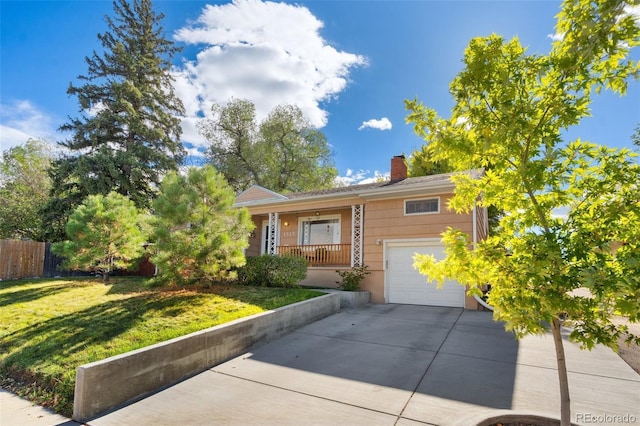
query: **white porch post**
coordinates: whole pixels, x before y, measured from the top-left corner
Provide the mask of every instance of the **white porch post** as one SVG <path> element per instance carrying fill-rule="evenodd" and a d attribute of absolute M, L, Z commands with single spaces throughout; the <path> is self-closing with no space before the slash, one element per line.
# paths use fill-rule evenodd
<path fill-rule="evenodd" d="M 363 225 L 363 204 L 359 205 L 352 205 L 352 221 L 351 244 L 351 267 L 358 266 L 362 266 L 363 262 L 362 255 Z"/>
<path fill-rule="evenodd" d="M 279 213 L 269 213 L 268 225 L 267 246 L 267 254 L 277 255 L 277 237 L 279 232 L 278 225 L 278 219 Z"/>

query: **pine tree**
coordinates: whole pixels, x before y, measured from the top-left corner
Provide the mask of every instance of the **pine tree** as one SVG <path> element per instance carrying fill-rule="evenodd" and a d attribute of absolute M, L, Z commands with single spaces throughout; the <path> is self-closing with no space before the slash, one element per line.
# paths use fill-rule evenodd
<path fill-rule="evenodd" d="M 210 164 L 200 168 L 189 168 L 185 176 L 173 172 L 167 175 L 161 186 L 161 192 L 154 202 L 155 216 L 153 220 L 154 235 L 152 239 L 156 253 L 151 260 L 158 267 L 159 275 L 158 282 L 177 285 L 198 284 L 207 284 L 216 280 L 222 280 L 235 276 L 234 269 L 246 263 L 243 251 L 248 245 L 249 233 L 255 228 L 248 210 L 233 207 L 235 200 L 234 192 L 221 173 L 217 172 Z"/>
<path fill-rule="evenodd" d="M 166 39 L 160 23 L 164 15 L 153 10 L 150 0 L 114 0 L 115 18 L 105 17 L 109 31 L 98 35 L 104 51 L 85 58 L 88 68 L 87 75 L 77 77 L 85 83 L 77 86 L 70 84 L 67 94 L 77 96 L 80 106 L 80 117 L 72 118 L 59 129 L 72 132 L 71 138 L 59 144 L 71 151 L 69 155 L 55 162 L 52 172 L 54 201 L 45 209 L 45 215 L 51 223 L 66 223 L 66 217 L 87 195 L 108 193 L 114 191 L 130 198 L 138 208 L 146 208 L 150 206 L 163 175 L 179 166 L 184 159 L 185 151 L 180 141 L 181 131 L 180 116 L 184 114 L 183 104 L 173 91 L 170 60 L 179 49 Z M 53 238 L 60 237 L 61 229 L 53 230 Z"/>
<path fill-rule="evenodd" d="M 110 273 L 117 269 L 125 269 L 129 267 L 143 255 L 146 236 L 142 229 L 142 220 L 137 209 L 130 199 L 114 192 L 110 192 L 107 196 L 97 195 L 90 196 L 79 206 L 72 213 L 66 225 L 66 232 L 69 239 L 52 245 L 53 252 L 65 257 L 64 268 L 72 270 L 79 269 L 100 272 L 104 281 L 108 281 Z"/>

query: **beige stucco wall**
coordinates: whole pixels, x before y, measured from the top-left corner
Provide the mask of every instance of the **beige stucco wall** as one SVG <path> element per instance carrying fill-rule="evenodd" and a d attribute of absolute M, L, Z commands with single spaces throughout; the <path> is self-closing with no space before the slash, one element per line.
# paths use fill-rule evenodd
<path fill-rule="evenodd" d="M 307 277 L 302 282 L 298 283 L 303 286 L 317 287 L 336 288 L 338 287 L 337 281 L 340 281 L 340 276 L 336 272 L 336 270 L 347 270 L 351 268 L 331 267 L 333 268 L 325 267 L 318 267 L 314 268 L 308 268 L 307 273 Z"/>

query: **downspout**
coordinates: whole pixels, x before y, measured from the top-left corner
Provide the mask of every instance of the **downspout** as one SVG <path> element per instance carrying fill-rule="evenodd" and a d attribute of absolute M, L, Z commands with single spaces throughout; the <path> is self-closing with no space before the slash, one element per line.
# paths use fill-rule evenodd
<path fill-rule="evenodd" d="M 475 204 L 472 211 L 473 228 L 472 235 L 473 243 L 473 247 L 475 251 L 477 244 L 477 207 Z M 481 298 L 474 294 L 473 296 L 476 301 L 482 306 L 488 310 L 493 311 L 493 307 L 488 304 Z"/>

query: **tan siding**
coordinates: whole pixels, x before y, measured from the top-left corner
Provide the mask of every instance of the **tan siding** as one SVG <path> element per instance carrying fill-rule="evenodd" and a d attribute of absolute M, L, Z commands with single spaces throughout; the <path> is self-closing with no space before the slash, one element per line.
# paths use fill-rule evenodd
<path fill-rule="evenodd" d="M 367 277 L 363 283 L 363 287 L 372 292 L 372 303 L 384 303 L 384 256 L 382 243 L 386 240 L 427 238 L 440 238 L 442 233 L 449 227 L 458 228 L 472 236 L 472 214 L 458 214 L 447 209 L 446 205 L 450 195 L 440 195 L 441 213 L 417 215 L 404 215 L 404 199 L 372 201 L 368 202 L 365 207 L 364 232 L 364 263 L 368 265 L 372 274 Z M 376 244 L 379 239 L 382 244 Z"/>
<path fill-rule="evenodd" d="M 468 233 L 472 233 L 472 214 L 459 214 L 445 209 L 439 213 L 419 215 L 404 215 L 404 199 L 372 202 L 368 203 L 365 208 L 365 225 L 364 229 L 365 245 L 369 248 L 378 239 L 432 238 L 438 237 L 449 227 L 458 228 Z M 442 196 L 441 201 L 446 198 Z"/>
<path fill-rule="evenodd" d="M 253 231 L 249 237 L 249 247 L 245 251 L 245 256 L 256 256 L 260 255 L 261 233 L 261 219 L 254 217 L 252 219 L 254 223 L 255 227 Z"/>
<path fill-rule="evenodd" d="M 283 214 L 279 216 L 281 220 L 281 245 L 295 245 L 299 244 L 300 238 L 299 234 L 300 230 L 300 221 L 308 218 L 312 218 L 316 217 L 315 212 L 302 212 L 297 214 Z M 321 211 L 319 216 L 332 216 L 339 215 L 340 217 L 341 228 L 340 232 L 341 238 L 340 243 L 345 244 L 349 244 L 351 239 L 351 208 L 347 210 L 343 209 L 325 210 Z M 284 226 L 285 222 L 288 222 L 288 226 Z"/>
<path fill-rule="evenodd" d="M 279 214 L 280 230 L 280 246 L 293 246 L 298 245 L 300 240 L 299 231 L 299 221 L 306 218 L 315 217 L 315 211 L 305 211 L 307 212 Z M 340 215 L 341 225 L 341 244 L 350 244 L 351 240 L 351 207 L 347 209 L 332 209 L 319 212 L 321 216 L 325 216 Z M 247 256 L 255 256 L 260 254 L 261 250 L 262 236 L 262 222 L 269 219 L 267 215 L 254 215 L 253 220 L 256 225 L 256 228 L 250 240 L 250 246 L 246 251 Z"/>
<path fill-rule="evenodd" d="M 321 216 L 340 214 L 341 220 L 341 244 L 351 243 L 351 205 L 364 204 L 363 237 L 363 260 L 371 272 L 362 283 L 362 289 L 372 292 L 372 303 L 384 303 L 384 286 L 383 249 L 385 240 L 429 238 L 440 238 L 441 234 L 449 227 L 459 228 L 471 236 L 473 229 L 473 214 L 458 214 L 446 208 L 451 194 L 440 194 L 440 213 L 413 215 L 404 215 L 404 203 L 406 199 L 419 199 L 424 197 L 403 198 L 365 201 L 357 197 L 345 198 L 339 200 L 292 202 L 279 206 L 254 206 L 250 208 L 257 227 L 252 243 L 260 253 L 260 235 L 262 223 L 269 213 L 280 213 L 279 217 L 281 225 L 280 245 L 297 245 L 299 241 L 299 221 L 304 218 L 315 216 L 317 211 Z M 304 281 L 304 285 L 335 285 L 335 271 L 331 270 L 314 272 Z M 473 305 L 472 300 L 466 300 L 468 308 Z"/>
<path fill-rule="evenodd" d="M 257 187 L 251 187 L 236 197 L 236 202 L 239 203 L 258 200 L 275 198 L 274 194 L 261 188 Z"/>

